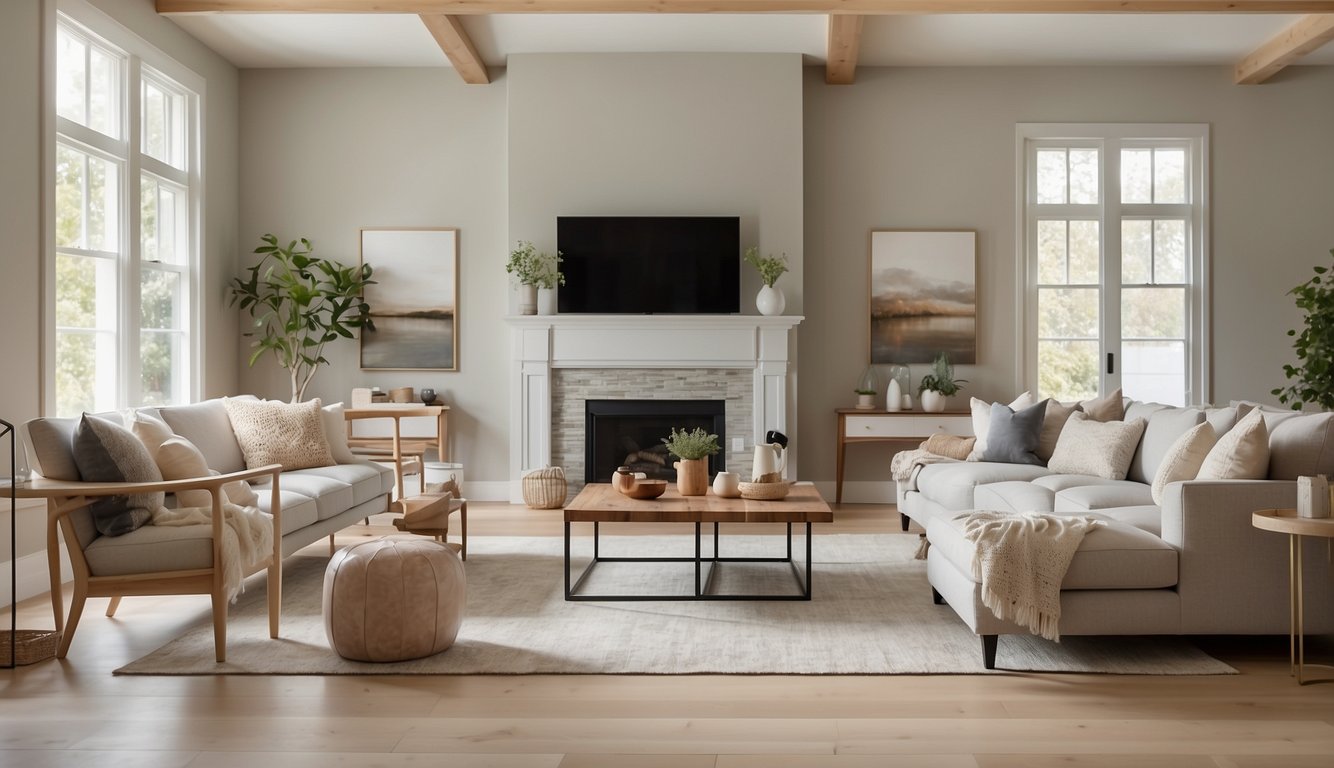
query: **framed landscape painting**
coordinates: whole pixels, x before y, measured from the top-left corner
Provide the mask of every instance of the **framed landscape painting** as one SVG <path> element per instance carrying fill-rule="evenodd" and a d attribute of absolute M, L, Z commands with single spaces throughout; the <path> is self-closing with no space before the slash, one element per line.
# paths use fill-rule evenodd
<path fill-rule="evenodd" d="M 372 266 L 374 285 L 367 286 L 364 296 L 371 309 L 375 330 L 361 332 L 360 363 L 362 370 L 458 370 L 458 228 L 364 228 L 360 230 L 361 262 Z"/>
<path fill-rule="evenodd" d="M 870 237 L 869 284 L 870 360 L 872 364 L 909 364 L 930 363 L 943 351 L 953 364 L 976 364 L 976 231 L 921 231 L 873 230 Z"/>

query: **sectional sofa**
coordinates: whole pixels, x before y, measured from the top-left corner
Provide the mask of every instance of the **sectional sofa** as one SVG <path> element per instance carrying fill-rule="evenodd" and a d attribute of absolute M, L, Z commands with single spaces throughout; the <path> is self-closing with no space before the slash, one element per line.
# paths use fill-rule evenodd
<path fill-rule="evenodd" d="M 996 618 L 982 603 L 980 585 L 972 574 L 973 544 L 963 536 L 961 513 L 971 510 L 1028 511 L 1091 515 L 1107 523 L 1086 535 L 1062 583 L 1060 627 L 1061 635 L 1287 634 L 1290 627 L 1288 570 L 1289 542 L 1282 535 L 1253 528 L 1251 517 L 1256 509 L 1295 507 L 1298 475 L 1334 474 L 1334 413 L 1304 414 L 1266 409 L 1261 413 L 1268 441 L 1268 467 L 1265 479 L 1178 481 L 1161 486 L 1161 503 L 1154 503 L 1150 489 L 1166 453 L 1187 430 L 1207 421 L 1219 435 L 1234 428 L 1239 408 L 1179 408 L 1130 401 L 1124 408 L 1124 421 L 1143 419 L 1145 425 L 1124 479 L 1062 473 L 1043 465 L 976 461 L 925 465 L 900 492 L 900 512 L 923 528 L 929 545 L 926 567 L 936 603 L 946 602 L 983 641 L 984 663 L 994 668 L 997 636 L 1029 632 L 1026 628 Z M 1307 539 L 1305 555 L 1305 625 L 1308 633 L 1334 632 L 1334 589 L 1326 542 Z"/>

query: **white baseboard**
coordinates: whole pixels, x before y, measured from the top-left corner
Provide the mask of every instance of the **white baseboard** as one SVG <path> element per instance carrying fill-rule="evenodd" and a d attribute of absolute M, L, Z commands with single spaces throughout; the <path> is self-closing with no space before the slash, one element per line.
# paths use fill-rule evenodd
<path fill-rule="evenodd" d="M 509 481 L 478 481 L 465 479 L 463 489 L 467 498 L 471 500 L 484 501 L 510 501 Z"/>
<path fill-rule="evenodd" d="M 47 593 L 50 589 L 47 554 L 43 551 L 32 553 L 19 557 L 17 563 L 17 597 L 19 601 Z M 9 607 L 10 601 L 11 573 L 8 560 L 3 562 L 3 573 L 0 573 L 0 607 Z M 73 577 L 64 548 L 63 543 L 60 548 L 62 569 L 62 583 L 71 581 Z"/>

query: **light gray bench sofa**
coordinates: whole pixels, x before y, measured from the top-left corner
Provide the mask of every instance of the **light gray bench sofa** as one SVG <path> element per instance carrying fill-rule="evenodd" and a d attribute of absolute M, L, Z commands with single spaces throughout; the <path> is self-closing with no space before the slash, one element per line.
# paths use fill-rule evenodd
<path fill-rule="evenodd" d="M 1125 420 L 1144 418 L 1147 423 L 1125 481 L 1055 473 L 1042 466 L 971 461 L 922 466 L 913 487 L 900 493 L 900 512 L 922 527 L 929 542 L 927 572 L 936 603 L 946 602 L 983 641 L 984 665 L 993 669 L 998 635 L 1028 633 L 1026 628 L 997 618 L 982 603 L 980 585 L 972 574 L 973 544 L 964 538 L 960 516 L 969 510 L 1030 511 L 1090 515 L 1107 523 L 1086 535 L 1062 583 L 1060 627 L 1061 635 L 1284 634 L 1289 632 L 1288 542 L 1284 536 L 1252 527 L 1251 516 L 1258 509 L 1295 507 L 1298 475 L 1334 474 L 1334 414 L 1263 413 L 1271 448 L 1268 480 L 1195 480 L 1167 484 L 1160 505 L 1154 504 L 1149 487 L 1168 448 L 1185 431 L 1207 419 L 1220 434 L 1236 424 L 1236 409 L 1173 408 L 1154 404 L 1129 403 Z M 1305 542 L 1306 628 L 1309 633 L 1334 632 L 1334 584 L 1324 542 Z"/>

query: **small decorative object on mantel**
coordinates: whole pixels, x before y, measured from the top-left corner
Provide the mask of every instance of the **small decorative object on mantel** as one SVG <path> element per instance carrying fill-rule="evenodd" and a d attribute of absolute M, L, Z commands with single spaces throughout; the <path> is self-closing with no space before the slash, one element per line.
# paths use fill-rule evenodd
<path fill-rule="evenodd" d="M 857 409 L 866 410 L 872 410 L 875 406 L 874 398 L 878 392 L 878 377 L 874 366 L 868 366 L 861 378 L 855 391 L 858 396 Z"/>
<path fill-rule="evenodd" d="M 773 285 L 777 279 L 788 270 L 785 253 L 779 257 L 761 257 L 757 247 L 753 246 L 745 250 L 743 261 L 755 267 L 760 274 L 764 284 L 756 298 L 756 306 L 760 314 L 767 316 L 781 315 L 785 308 L 785 297 L 781 290 Z"/>
<path fill-rule="evenodd" d="M 519 312 L 523 315 L 539 314 L 538 290 L 552 291 L 565 283 L 565 278 L 558 265 L 563 261 L 563 254 L 559 251 L 553 256 L 545 252 L 539 252 L 531 242 L 519 241 L 518 247 L 511 252 L 506 267 L 506 272 L 517 280 L 519 287 Z M 549 299 L 541 305 L 544 310 L 541 314 L 554 314 L 553 302 Z"/>
<path fill-rule="evenodd" d="M 1318 475 L 1313 477 L 1302 476 L 1298 477 L 1298 492 L 1297 509 L 1299 517 L 1321 519 L 1331 517 L 1331 500 L 1329 484 L 1325 475 Z"/>
<path fill-rule="evenodd" d="M 681 459 L 673 464 L 677 471 L 677 480 L 678 492 L 683 496 L 704 496 L 708 489 L 708 457 L 719 452 L 718 436 L 698 427 L 689 432 L 672 427 L 669 438 L 661 439 L 671 453 Z"/>
<path fill-rule="evenodd" d="M 967 382 L 961 379 L 953 379 L 954 371 L 946 352 L 941 352 L 935 359 L 931 372 L 923 376 L 919 384 L 919 398 L 923 410 L 929 412 L 941 412 L 945 409 L 947 398 L 956 394 L 960 389 L 959 385 Z"/>

